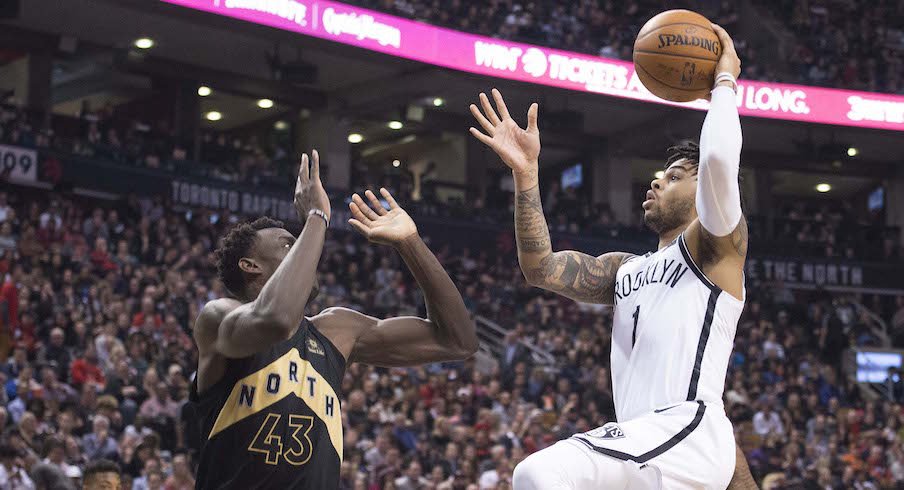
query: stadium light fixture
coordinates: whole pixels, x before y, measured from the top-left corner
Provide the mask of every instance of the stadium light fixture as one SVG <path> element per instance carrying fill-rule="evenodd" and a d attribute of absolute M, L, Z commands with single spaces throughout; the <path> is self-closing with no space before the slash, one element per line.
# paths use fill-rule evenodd
<path fill-rule="evenodd" d="M 858 155 L 859 151 L 856 147 L 849 147 L 847 150 L 847 155 L 850 157 L 854 157 Z"/>
<path fill-rule="evenodd" d="M 207 113 L 206 112 L 205 118 L 210 121 L 217 121 L 221 120 L 223 116 L 221 112 L 215 111 L 211 111 Z"/>
<path fill-rule="evenodd" d="M 825 183 L 820 183 L 815 186 L 816 191 L 821 193 L 825 193 L 830 191 L 832 188 L 831 184 Z"/>
<path fill-rule="evenodd" d="M 395 120 L 388 122 L 388 127 L 391 129 L 395 130 L 399 130 L 403 128 L 403 123 L 399 121 Z"/>
<path fill-rule="evenodd" d="M 392 161 L 392 166 L 397 168 L 400 167 L 401 163 L 400 160 L 396 159 Z"/>
<path fill-rule="evenodd" d="M 199 96 L 204 97 L 211 95 L 212 91 L 211 87 L 205 86 L 200 86 L 197 92 Z"/>
<path fill-rule="evenodd" d="M 257 101 L 258 108 L 259 107 L 263 109 L 267 109 L 271 108 L 275 105 L 274 104 L 273 100 L 269 99 L 261 99 Z"/>
<path fill-rule="evenodd" d="M 440 107 L 444 105 L 445 103 L 444 99 L 438 97 L 433 99 L 433 105 L 436 107 Z"/>
<path fill-rule="evenodd" d="M 134 46 L 140 49 L 146 50 L 151 48 L 156 44 L 152 39 L 145 37 L 138 39 L 134 41 Z"/>
<path fill-rule="evenodd" d="M 348 141 L 349 143 L 356 144 L 362 142 L 364 138 L 361 134 L 357 133 L 352 133 L 348 135 Z"/>
<path fill-rule="evenodd" d="M 274 128 L 279 131 L 283 131 L 288 129 L 289 125 L 286 121 L 280 120 L 281 121 L 277 121 L 274 125 Z"/>
<path fill-rule="evenodd" d="M 654 176 L 656 179 L 660 179 L 664 177 L 664 171 L 662 170 L 658 170 L 660 171 L 655 172 Z"/>

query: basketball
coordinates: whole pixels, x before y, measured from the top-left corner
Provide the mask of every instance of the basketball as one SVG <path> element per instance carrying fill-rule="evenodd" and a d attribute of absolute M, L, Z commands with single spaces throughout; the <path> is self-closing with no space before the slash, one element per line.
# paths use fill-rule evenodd
<path fill-rule="evenodd" d="M 634 44 L 633 58 L 637 75 L 646 88 L 660 98 L 676 102 L 686 102 L 705 97 L 711 89 L 714 82 L 715 68 L 722 52 L 722 47 L 717 35 L 711 27 L 711 22 L 705 17 L 692 11 L 678 9 L 663 12 L 653 17 L 642 27 Z"/>

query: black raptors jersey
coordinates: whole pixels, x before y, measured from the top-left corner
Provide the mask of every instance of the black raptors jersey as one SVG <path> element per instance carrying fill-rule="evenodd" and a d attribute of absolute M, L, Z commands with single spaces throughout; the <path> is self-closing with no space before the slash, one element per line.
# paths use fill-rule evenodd
<path fill-rule="evenodd" d="M 343 356 L 308 320 L 304 320 L 292 338 L 273 345 L 269 350 L 243 359 L 229 360 L 224 377 L 200 396 L 192 386 L 192 399 L 196 404 L 201 427 L 201 452 L 196 484 L 198 489 L 299 489 L 324 490 L 337 488 L 343 449 L 343 439 L 339 395 L 345 364 Z"/>

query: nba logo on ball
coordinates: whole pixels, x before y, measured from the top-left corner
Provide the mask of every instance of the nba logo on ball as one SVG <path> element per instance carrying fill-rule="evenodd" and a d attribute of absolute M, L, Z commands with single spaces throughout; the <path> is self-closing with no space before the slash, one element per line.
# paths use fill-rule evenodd
<path fill-rule="evenodd" d="M 610 422 L 599 428 L 587 432 L 586 435 L 597 438 L 604 439 L 617 439 L 624 438 L 625 434 L 617 423 Z"/>
<path fill-rule="evenodd" d="M 685 62 L 681 77 L 681 86 L 689 86 L 693 81 L 694 76 L 696 69 L 696 64 L 692 62 Z"/>

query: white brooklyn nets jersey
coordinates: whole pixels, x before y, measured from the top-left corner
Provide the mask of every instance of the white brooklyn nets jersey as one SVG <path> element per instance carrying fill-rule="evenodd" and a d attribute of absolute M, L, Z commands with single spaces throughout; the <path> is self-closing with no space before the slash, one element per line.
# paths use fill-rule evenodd
<path fill-rule="evenodd" d="M 702 401 L 709 405 L 721 406 L 724 383 L 737 325 L 744 303 L 714 285 L 693 262 L 682 235 L 668 246 L 654 253 L 630 258 L 617 271 L 614 297 L 615 303 L 611 355 L 611 369 L 616 416 L 620 423 L 662 407 L 687 401 Z"/>

